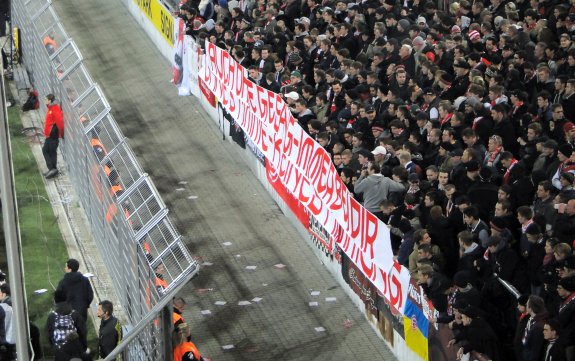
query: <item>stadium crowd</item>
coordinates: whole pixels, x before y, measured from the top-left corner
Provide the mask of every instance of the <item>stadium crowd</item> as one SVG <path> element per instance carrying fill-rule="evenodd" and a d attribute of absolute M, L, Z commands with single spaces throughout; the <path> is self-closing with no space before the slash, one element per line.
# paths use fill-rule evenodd
<path fill-rule="evenodd" d="M 575 188 L 575 1 L 539 0 L 507 2 L 500 0 L 445 2 L 418 0 L 365 0 L 358 3 L 348 0 L 259 0 L 251 2 L 201 0 L 181 4 L 180 15 L 187 23 L 187 33 L 196 37 L 201 45 L 205 39 L 227 50 L 247 69 L 251 82 L 283 95 L 300 125 L 330 153 L 344 183 L 363 205 L 391 227 L 393 248 L 397 258 L 420 282 L 440 316 L 431 322 L 448 323 L 455 336 L 448 346 L 457 347 L 460 357 L 473 352 L 478 358 L 497 360 L 575 360 Z"/>

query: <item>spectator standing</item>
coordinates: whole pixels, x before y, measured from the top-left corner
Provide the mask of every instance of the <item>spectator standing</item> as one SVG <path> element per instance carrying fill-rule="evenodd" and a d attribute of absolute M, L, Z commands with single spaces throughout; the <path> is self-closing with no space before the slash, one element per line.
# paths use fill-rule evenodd
<path fill-rule="evenodd" d="M 5 323 L 6 315 L 3 307 L 0 307 L 0 345 L 2 345 L 6 343 L 6 332 Z M 0 357 L 4 358 L 4 356 L 1 351 L 0 353 Z"/>
<path fill-rule="evenodd" d="M 417 276 L 418 282 L 423 289 L 429 299 L 432 303 L 435 309 L 441 313 L 445 313 L 447 310 L 447 292 L 451 286 L 448 279 L 440 273 L 435 271 L 432 265 L 428 264 L 422 264 L 417 271 Z"/>
<path fill-rule="evenodd" d="M 470 206 L 463 211 L 463 216 L 464 221 L 467 226 L 469 231 L 476 236 L 481 245 L 485 250 L 487 247 L 487 243 L 489 239 L 489 227 L 486 222 L 479 218 L 479 210 L 474 206 Z"/>
<path fill-rule="evenodd" d="M 484 359 L 496 361 L 500 360 L 499 353 L 499 343 L 496 335 L 487 321 L 479 317 L 479 311 L 474 307 L 470 306 L 461 310 L 461 324 L 454 327 L 455 338 L 448 343 L 448 347 L 455 344 L 459 344 L 458 355 L 458 360 L 465 354 L 478 353 L 484 356 Z"/>
<path fill-rule="evenodd" d="M 87 317 L 87 310 L 92 302 L 93 300 L 93 290 L 90 281 L 82 273 L 78 272 L 79 266 L 79 262 L 75 259 L 69 259 L 66 263 L 64 269 L 66 273 L 63 278 L 59 283 L 57 289 L 63 291 L 66 296 L 66 300 L 74 310 L 76 310 L 86 321 Z"/>
<path fill-rule="evenodd" d="M 363 170 L 360 177 L 355 184 L 354 193 L 363 193 L 364 205 L 365 208 L 376 215 L 380 213 L 379 206 L 381 202 L 387 198 L 390 192 L 401 192 L 405 191 L 404 185 L 389 178 L 382 175 L 377 164 L 369 164 L 368 169 Z"/>
<path fill-rule="evenodd" d="M 43 175 L 48 179 L 52 178 L 58 175 L 57 162 L 57 149 L 59 145 L 59 139 L 64 137 L 64 119 L 61 107 L 55 103 L 55 96 L 52 94 L 48 94 L 45 99 L 45 103 L 48 109 L 46 114 L 44 128 L 45 142 L 42 149 L 48 171 Z"/>
<path fill-rule="evenodd" d="M 457 233 L 458 241 L 460 246 L 459 259 L 457 266 L 457 272 L 468 272 L 469 280 L 472 284 L 477 285 L 478 281 L 477 269 L 474 262 L 483 257 L 484 250 L 475 242 L 475 238 L 473 233 L 467 230 Z"/>
<path fill-rule="evenodd" d="M 53 349 L 55 361 L 68 361 L 74 357 L 86 358 L 85 354 L 87 349 L 87 337 L 86 322 L 79 312 L 75 311 L 66 300 L 66 294 L 63 290 L 57 289 L 54 294 L 54 299 L 55 305 L 54 310 L 50 312 L 46 324 L 46 330 L 49 342 Z"/>
<path fill-rule="evenodd" d="M 99 330 L 98 353 L 99 357 L 106 358 L 122 340 L 122 330 L 121 325 L 117 318 L 113 316 L 113 303 L 107 300 L 104 300 L 99 303 L 97 314 L 101 321 Z"/>
<path fill-rule="evenodd" d="M 533 203 L 534 220 L 540 225 L 541 225 L 545 232 L 550 234 L 554 225 L 556 216 L 556 211 L 554 208 L 552 193 L 552 183 L 548 180 L 539 182 L 536 193 L 536 198 Z"/>
<path fill-rule="evenodd" d="M 465 270 L 470 283 L 483 291 L 477 315 L 468 315 L 467 330 L 482 330 L 480 319 L 488 320 L 502 345 L 513 345 L 518 361 L 524 361 L 522 340 L 529 315 L 523 318 L 518 328 L 514 312 L 516 301 L 496 278 L 504 279 L 522 292 L 530 291 L 544 297 L 546 309 L 556 314 L 565 290 L 557 291 L 557 281 L 573 270 L 571 250 L 575 228 L 574 150 L 575 58 L 571 31 L 573 15 L 560 3 L 544 0 L 539 2 L 490 0 L 492 5 L 465 1 L 452 4 L 448 11 L 440 11 L 435 4 L 415 1 L 407 10 L 394 0 L 360 4 L 337 2 L 332 10 L 326 2 L 289 0 L 260 16 L 256 11 L 250 20 L 233 8 L 234 23 L 246 18 L 240 32 L 243 38 L 248 23 L 265 24 L 266 36 L 257 39 L 257 46 L 251 41 L 232 47 L 241 60 L 255 48 L 257 71 L 274 72 L 268 83 L 280 82 L 293 114 L 297 99 L 305 99 L 318 120 L 299 121 L 325 149 L 333 149 L 334 162 L 347 188 L 353 193 L 355 176 L 368 167 L 371 148 L 382 173 L 403 184 L 406 190 L 381 197 L 379 186 L 359 192 L 374 179 L 370 170 L 356 185 L 356 199 L 365 198 L 364 206 L 392 227 L 391 243 L 401 263 L 408 265 L 413 276 L 419 266 L 437 263 L 433 250 L 421 236 L 427 226 L 435 243 L 442 246 L 448 271 Z M 487 334 L 467 341 L 464 349 L 477 351 L 496 359 L 481 342 L 493 340 Z M 459 253 L 444 234 L 464 231 Z M 421 167 L 431 167 L 428 182 L 419 182 Z M 168 286 L 158 270 L 156 284 L 160 290 Z M 543 361 L 557 360 L 557 353 L 547 353 Z M 278 57 L 273 69 L 263 59 Z M 232 26 L 226 38 L 232 39 L 239 28 Z M 396 220 L 408 216 L 402 231 Z M 285 19 L 273 19 L 280 8 Z M 500 359 L 512 360 L 510 349 Z M 423 228 L 417 231 L 410 229 L 410 222 Z M 445 228 L 441 210 L 450 224 Z M 425 276 L 433 283 L 434 273 Z M 520 338 L 511 343 L 514 332 Z"/>
<path fill-rule="evenodd" d="M 6 350 L 1 353 L 2 357 L 1 356 L 0 360 L 14 360 L 16 355 L 15 334 L 14 336 L 15 330 L 13 326 L 13 312 L 11 299 L 10 294 L 10 288 L 7 283 L 0 285 L 0 307 L 3 309 L 5 317 L 4 318 L 5 340 L 4 347 L 5 345 Z"/>
<path fill-rule="evenodd" d="M 540 295 L 542 291 L 542 283 L 541 276 L 542 274 L 543 260 L 545 256 L 545 239 L 538 224 L 533 223 L 525 230 L 525 235 L 530 246 L 526 256 L 527 266 L 527 271 L 530 283 L 531 290 L 531 294 L 536 295 Z"/>
<path fill-rule="evenodd" d="M 185 323 L 181 323 L 183 324 L 178 325 L 175 334 L 174 345 L 175 345 L 173 357 L 173 361 L 203 361 L 204 359 L 201 355 L 195 344 L 189 341 L 190 337 L 190 327 Z"/>
<path fill-rule="evenodd" d="M 552 319 L 547 321 L 544 326 L 543 330 L 543 334 L 546 342 L 541 360 L 542 361 L 565 361 L 565 351 L 563 347 L 561 342 L 559 330 L 560 326 L 558 322 Z"/>
<path fill-rule="evenodd" d="M 566 358 L 569 361 L 575 360 L 575 277 L 571 276 L 572 277 L 561 278 L 557 287 L 557 292 L 562 300 L 559 306 L 559 311 L 556 319 L 559 321 L 561 331 L 564 342 Z"/>
<path fill-rule="evenodd" d="M 518 316 L 517 323 L 514 336 L 513 341 L 514 352 L 516 360 L 521 360 L 522 356 L 523 348 L 522 350 L 523 342 L 523 338 L 527 324 L 531 317 L 527 309 L 527 302 L 530 296 L 524 295 L 520 295 L 517 300 L 517 306 Z"/>
<path fill-rule="evenodd" d="M 531 295 L 527 302 L 526 309 L 530 316 L 525 328 L 522 339 L 522 361 L 535 361 L 539 360 L 544 344 L 543 328 L 548 316 L 543 299 L 537 296 Z"/>
<path fill-rule="evenodd" d="M 561 202 L 558 206 L 558 214 L 556 219 L 553 233 L 561 242 L 570 243 L 573 241 L 573 234 L 575 234 L 575 199 L 569 199 L 566 204 Z"/>
<path fill-rule="evenodd" d="M 176 327 L 180 324 L 186 322 L 184 318 L 183 317 L 183 312 L 185 308 L 186 304 L 186 302 L 183 298 L 179 297 L 177 297 L 173 299 L 173 318 L 172 318 L 174 326 Z"/>

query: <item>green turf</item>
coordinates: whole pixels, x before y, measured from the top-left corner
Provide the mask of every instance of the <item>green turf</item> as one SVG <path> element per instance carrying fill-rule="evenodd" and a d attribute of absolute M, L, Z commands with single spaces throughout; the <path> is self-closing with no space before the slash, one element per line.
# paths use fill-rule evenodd
<path fill-rule="evenodd" d="M 8 109 L 14 171 L 18 203 L 20 228 L 24 263 L 25 287 L 27 295 L 30 320 L 36 324 L 43 331 L 48 313 L 53 307 L 52 297 L 53 289 L 64 275 L 63 266 L 68 256 L 51 204 L 47 196 L 42 177 L 32 153 L 30 146 L 30 139 L 23 135 L 19 108 L 15 106 Z M 97 343 L 97 336 L 90 317 L 88 321 L 89 341 L 89 346 L 93 351 Z M 51 353 L 46 340 L 46 334 L 42 331 L 42 341 L 45 354 Z M 49 292 L 39 295 L 34 294 L 34 290 L 46 288 Z M 0 247 L 2 258 L 0 265 L 4 263 L 5 251 Z M 4 248 L 4 236 L 2 232 L 0 240 Z"/>

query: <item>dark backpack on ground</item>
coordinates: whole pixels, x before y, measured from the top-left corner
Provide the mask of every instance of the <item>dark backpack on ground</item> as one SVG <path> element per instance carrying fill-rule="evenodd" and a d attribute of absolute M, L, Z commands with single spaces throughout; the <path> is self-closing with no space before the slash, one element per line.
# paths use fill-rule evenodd
<path fill-rule="evenodd" d="M 28 94 L 29 95 L 25 103 L 23 105 L 21 110 L 25 112 L 30 110 L 39 109 L 40 104 L 38 98 L 39 94 L 37 90 L 31 89 Z"/>

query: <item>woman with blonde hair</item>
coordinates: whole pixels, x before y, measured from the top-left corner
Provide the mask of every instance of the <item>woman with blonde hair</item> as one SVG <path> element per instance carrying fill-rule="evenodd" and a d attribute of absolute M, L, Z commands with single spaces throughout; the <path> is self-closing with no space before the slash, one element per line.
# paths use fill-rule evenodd
<path fill-rule="evenodd" d="M 485 86 L 485 82 L 483 78 L 479 76 L 476 76 L 472 78 L 471 82 L 475 84 L 477 84 L 484 87 Z"/>
<path fill-rule="evenodd" d="M 499 171 L 501 154 L 504 151 L 502 143 L 503 142 L 501 137 L 497 135 L 494 135 L 489 138 L 488 142 L 488 146 L 487 150 L 485 154 L 483 165 L 494 169 Z"/>
<path fill-rule="evenodd" d="M 184 323 L 180 323 L 176 328 L 174 334 L 174 345 L 173 361 L 204 361 L 199 351 L 195 345 L 190 341 L 189 341 L 191 333 L 188 324 Z"/>

